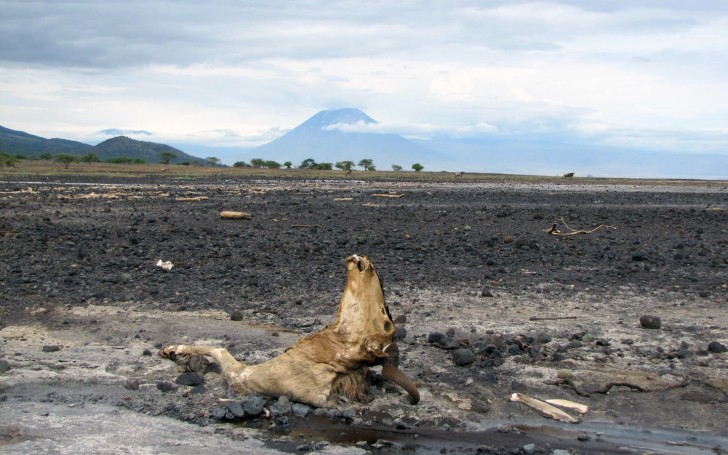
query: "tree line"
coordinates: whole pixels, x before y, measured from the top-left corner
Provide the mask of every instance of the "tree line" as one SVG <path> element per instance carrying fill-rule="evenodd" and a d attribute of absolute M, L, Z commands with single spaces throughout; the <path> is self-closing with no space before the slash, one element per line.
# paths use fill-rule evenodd
<path fill-rule="evenodd" d="M 332 163 L 326 162 L 318 163 L 312 158 L 307 158 L 300 163 L 296 168 L 300 169 L 319 170 L 333 170 L 334 168 L 345 171 L 351 171 L 357 166 L 366 171 L 375 171 L 376 167 L 372 159 L 361 159 L 358 163 L 348 160 Z M 294 167 L 292 162 L 288 161 L 281 163 L 271 160 L 266 160 L 259 158 L 252 158 L 248 164 L 244 161 L 238 161 L 233 164 L 233 167 L 240 168 L 258 168 L 279 169 L 283 167 L 290 169 Z M 425 168 L 419 163 L 412 164 L 412 169 L 418 172 Z M 402 166 L 393 163 L 392 170 L 396 172 L 402 171 Z"/>

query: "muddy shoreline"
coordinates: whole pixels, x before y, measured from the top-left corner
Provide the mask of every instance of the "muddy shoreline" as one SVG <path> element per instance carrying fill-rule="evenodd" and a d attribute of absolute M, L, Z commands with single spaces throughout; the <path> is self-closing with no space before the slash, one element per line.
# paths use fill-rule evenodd
<path fill-rule="evenodd" d="M 441 450 L 479 453 L 551 453 L 559 448 L 581 453 L 623 453 L 636 447 L 663 453 L 723 453 L 728 448 L 728 354 L 720 351 L 728 341 L 728 185 L 715 182 L 665 185 L 495 182 L 491 183 L 443 183 L 272 180 L 207 177 L 203 180 L 70 178 L 63 181 L 0 182 L 0 400 L 0 445 L 14 453 L 54 446 L 72 448 L 61 436 L 44 438 L 53 417 L 96 408 L 104 421 L 129 414 L 148 418 L 130 431 L 150 430 L 149 441 L 136 441 L 136 447 L 154 447 L 153 425 L 187 428 L 211 449 L 293 451 L 311 450 L 334 453 L 437 453 Z M 221 398 L 235 401 L 215 372 L 203 374 L 201 387 L 175 384 L 181 372 L 174 363 L 155 355 L 161 345 L 180 342 L 221 345 L 251 364 L 276 356 L 297 339 L 332 322 L 345 279 L 342 259 L 353 253 L 366 255 L 377 264 L 392 315 L 398 321 L 403 370 L 416 379 L 422 394 L 422 403 L 410 407 L 403 392 L 376 377 L 372 402 L 275 419 L 253 416 L 237 419 L 220 418 Z M 542 398 L 562 398 L 589 404 L 590 411 L 575 425 L 558 424 L 507 398 L 515 391 Z M 220 220 L 222 210 L 249 211 L 252 220 Z M 659 319 L 659 328 L 647 328 L 639 321 L 644 315 Z M 563 237 L 548 234 L 554 223 L 560 233 L 587 232 Z M 159 259 L 175 264 L 169 272 L 155 266 Z"/>

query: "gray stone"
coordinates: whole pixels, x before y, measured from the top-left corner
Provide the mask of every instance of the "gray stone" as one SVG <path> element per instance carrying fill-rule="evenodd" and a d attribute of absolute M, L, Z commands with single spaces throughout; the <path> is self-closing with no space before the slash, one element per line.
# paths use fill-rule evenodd
<path fill-rule="evenodd" d="M 198 386 L 204 384 L 204 378 L 200 375 L 196 373 L 190 372 L 186 372 L 181 374 L 176 378 L 175 383 L 186 386 Z"/>
<path fill-rule="evenodd" d="M 642 315 L 639 320 L 642 327 L 646 329 L 661 329 L 661 319 L 658 317 L 650 315 Z"/>
<path fill-rule="evenodd" d="M 246 414 L 253 416 L 261 414 L 266 403 L 266 401 L 263 397 L 257 396 L 251 396 L 243 401 L 242 404 Z"/>
<path fill-rule="evenodd" d="M 452 351 L 452 359 L 455 364 L 459 366 L 463 366 L 471 364 L 478 358 L 470 349 L 464 348 L 459 348 Z"/>
<path fill-rule="evenodd" d="M 304 404 L 298 403 L 294 403 L 291 407 L 291 409 L 294 415 L 298 417 L 305 417 L 310 411 L 310 407 Z"/>
<path fill-rule="evenodd" d="M 726 346 L 721 343 L 717 341 L 714 341 L 708 344 L 708 350 L 709 352 L 718 353 L 724 353 L 728 351 L 728 347 L 727 349 Z"/>

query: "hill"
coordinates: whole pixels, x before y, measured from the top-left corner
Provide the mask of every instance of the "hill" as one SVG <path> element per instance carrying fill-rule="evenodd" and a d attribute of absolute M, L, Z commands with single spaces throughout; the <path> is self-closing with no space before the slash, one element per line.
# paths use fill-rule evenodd
<path fill-rule="evenodd" d="M 12 155 L 21 155 L 29 157 L 39 157 L 45 153 L 53 154 L 68 153 L 66 154 L 79 155 L 88 152 L 92 147 L 91 145 L 75 141 L 55 138 L 49 139 L 14 130 L 0 126 L 0 152 Z"/>
<path fill-rule="evenodd" d="M 348 160 L 357 162 L 363 159 L 372 159 L 377 167 L 383 170 L 387 169 L 394 163 L 406 168 L 419 161 L 427 167 L 430 162 L 447 160 L 447 154 L 435 151 L 394 134 L 384 134 L 350 131 L 352 126 L 359 128 L 378 123 L 359 109 L 352 108 L 334 109 L 319 112 L 283 136 L 271 142 L 252 149 L 251 153 L 257 157 L 279 161 L 291 160 L 295 165 L 308 158 L 312 158 L 319 162 L 332 162 Z"/>
<path fill-rule="evenodd" d="M 158 163 L 162 153 L 171 153 L 176 156 L 170 161 L 171 163 L 190 162 L 197 162 L 202 163 L 206 162 L 205 160 L 188 154 L 171 146 L 163 144 L 136 140 L 123 136 L 119 136 L 104 141 L 93 147 L 90 151 L 96 154 L 100 160 L 105 161 L 111 158 L 122 157 L 133 159 L 139 159 L 149 163 Z"/>

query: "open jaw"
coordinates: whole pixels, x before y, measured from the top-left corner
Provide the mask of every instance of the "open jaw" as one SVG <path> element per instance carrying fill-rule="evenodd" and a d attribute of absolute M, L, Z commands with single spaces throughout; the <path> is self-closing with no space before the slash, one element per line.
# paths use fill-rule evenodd
<path fill-rule="evenodd" d="M 291 399 L 316 406 L 335 405 L 339 398 L 361 401 L 367 400 L 368 385 L 367 376 L 369 367 L 382 364 L 382 376 L 403 388 L 409 395 L 411 404 L 419 402 L 419 393 L 414 382 L 399 369 L 399 349 L 394 340 L 395 326 L 385 302 L 381 282 L 373 264 L 365 256 L 351 255 L 345 261 L 348 274 L 346 285 L 340 303 L 336 322 L 315 333 L 302 338 L 293 346 L 277 357 L 258 365 L 245 365 L 234 359 L 225 349 L 217 347 L 176 345 L 163 348 L 160 354 L 164 357 L 176 358 L 202 355 L 211 357 L 220 364 L 223 376 L 231 388 L 242 393 L 257 392 L 276 397 L 284 395 Z"/>

